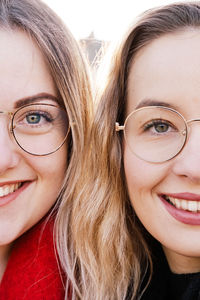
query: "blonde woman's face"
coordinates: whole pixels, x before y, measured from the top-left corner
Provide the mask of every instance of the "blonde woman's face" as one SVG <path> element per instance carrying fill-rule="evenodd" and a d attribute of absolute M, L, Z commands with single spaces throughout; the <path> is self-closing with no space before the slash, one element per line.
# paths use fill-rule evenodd
<path fill-rule="evenodd" d="M 16 143 L 8 127 L 9 119 L 4 115 L 0 115 L 0 253 L 2 247 L 8 247 L 15 239 L 34 225 L 48 212 L 55 202 L 60 190 L 64 176 L 66 167 L 66 146 L 61 147 L 58 151 L 53 154 L 39 157 L 31 155 L 23 151 Z M 56 97 L 56 90 L 43 56 L 37 46 L 24 32 L 18 31 L 13 32 L 0 30 L 0 111 L 15 111 L 16 107 L 20 107 L 26 103 L 31 103 L 31 98 L 43 93 Z M 56 104 L 54 100 L 46 100 L 50 104 Z"/>
<path fill-rule="evenodd" d="M 158 163 L 150 163 L 135 156 L 125 142 L 124 147 L 124 165 L 129 194 L 132 205 L 138 217 L 149 232 L 162 244 L 170 266 L 174 272 L 183 273 L 200 271 L 200 148 L 200 122 L 194 122 L 189 125 L 189 134 L 187 142 L 182 151 L 174 158 L 166 162 Z M 191 29 L 181 33 L 169 34 L 155 40 L 138 52 L 132 64 L 128 82 L 128 92 L 127 115 L 139 106 L 162 105 L 175 109 L 183 115 L 186 120 L 200 119 L 200 36 L 199 31 Z"/>

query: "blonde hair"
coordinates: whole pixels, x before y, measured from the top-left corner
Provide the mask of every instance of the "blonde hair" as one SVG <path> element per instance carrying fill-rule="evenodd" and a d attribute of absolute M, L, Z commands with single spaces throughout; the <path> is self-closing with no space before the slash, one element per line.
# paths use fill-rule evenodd
<path fill-rule="evenodd" d="M 71 126 L 70 135 L 67 140 L 68 154 L 66 158 L 66 173 L 59 199 L 58 198 L 56 209 L 59 209 L 59 205 L 66 202 L 71 202 L 75 194 L 75 188 L 79 179 L 81 168 L 81 162 L 84 157 L 84 150 L 86 146 L 88 133 L 90 128 L 92 113 L 92 95 L 90 83 L 90 78 L 87 65 L 77 43 L 69 31 L 56 14 L 40 0 L 0 0 L 0 25 L 2 29 L 11 30 L 20 29 L 29 35 L 37 44 L 43 54 L 58 92 L 60 104 L 66 109 Z M 63 224 L 60 216 L 56 224 L 55 239 L 58 240 L 63 239 L 62 232 L 66 230 L 66 223 Z M 60 249 L 59 253 L 62 257 L 62 252 Z M 66 298 L 68 291 L 66 288 Z"/>

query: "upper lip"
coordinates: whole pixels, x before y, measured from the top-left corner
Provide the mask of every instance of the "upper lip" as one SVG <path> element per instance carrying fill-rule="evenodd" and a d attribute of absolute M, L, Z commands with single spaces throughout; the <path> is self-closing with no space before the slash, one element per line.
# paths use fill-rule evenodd
<path fill-rule="evenodd" d="M 161 195 L 166 195 L 166 196 L 178 199 L 183 199 L 193 201 L 200 201 L 200 194 L 191 193 L 187 192 L 182 192 L 184 193 L 166 193 Z"/>
<path fill-rule="evenodd" d="M 10 181 L 0 182 L 0 188 L 2 186 L 15 184 L 19 183 L 23 183 L 32 181 L 34 180 L 12 180 L 14 181 Z"/>

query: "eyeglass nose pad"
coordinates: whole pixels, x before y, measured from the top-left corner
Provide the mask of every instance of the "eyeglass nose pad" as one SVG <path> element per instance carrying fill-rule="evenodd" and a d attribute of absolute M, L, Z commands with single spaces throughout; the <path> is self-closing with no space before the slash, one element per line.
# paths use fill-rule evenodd
<path fill-rule="evenodd" d="M 182 133 L 183 136 L 186 136 L 187 133 L 186 130 L 183 130 Z"/>

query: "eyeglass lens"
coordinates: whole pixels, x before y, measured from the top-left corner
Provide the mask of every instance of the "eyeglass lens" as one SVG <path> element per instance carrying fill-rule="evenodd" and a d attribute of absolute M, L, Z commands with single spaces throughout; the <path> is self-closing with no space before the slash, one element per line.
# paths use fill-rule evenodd
<path fill-rule="evenodd" d="M 66 112 L 62 109 L 56 106 L 48 104 L 35 104 L 31 105 L 28 105 L 16 111 L 13 117 L 12 124 L 13 135 L 14 135 L 16 141 L 22 149 L 29 153 L 36 155 L 46 155 L 55 152 L 64 142 L 67 136 L 68 131 L 69 127 L 68 118 Z"/>
<path fill-rule="evenodd" d="M 177 155 L 181 150 L 185 143 L 186 137 L 187 126 L 182 116 L 177 112 L 173 110 L 166 108 L 151 107 L 147 107 L 135 111 L 128 116 L 125 122 L 125 137 L 126 141 L 132 152 L 136 154 L 140 158 L 147 161 L 152 162 L 162 162 L 170 159 Z"/>

